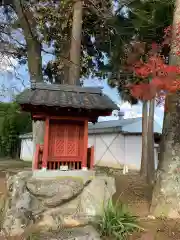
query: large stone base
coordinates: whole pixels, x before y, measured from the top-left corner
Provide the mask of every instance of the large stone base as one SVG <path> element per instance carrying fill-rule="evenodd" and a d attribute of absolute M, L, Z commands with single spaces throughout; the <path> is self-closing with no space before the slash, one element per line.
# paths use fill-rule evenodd
<path fill-rule="evenodd" d="M 83 173 L 75 174 L 74 172 L 74 176 L 65 176 L 63 171 L 62 176 L 48 178 L 35 176 L 32 172 L 21 172 L 16 175 L 12 176 L 7 179 L 7 185 L 9 194 L 5 210 L 2 231 L 6 232 L 9 236 L 21 235 L 28 226 L 35 224 L 36 228 L 42 229 L 45 231 L 62 229 L 91 223 L 93 221 L 97 220 L 96 218 L 102 214 L 109 200 L 115 192 L 115 183 L 114 178 L 103 176 L 97 176 L 87 171 L 83 171 Z"/>

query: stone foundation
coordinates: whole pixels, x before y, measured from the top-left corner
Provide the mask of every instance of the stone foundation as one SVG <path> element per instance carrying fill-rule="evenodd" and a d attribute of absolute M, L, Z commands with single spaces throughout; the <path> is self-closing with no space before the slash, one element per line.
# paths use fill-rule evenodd
<path fill-rule="evenodd" d="M 22 234 L 27 227 L 35 223 L 35 225 L 45 231 L 62 229 L 85 225 L 97 220 L 97 219 L 103 212 L 109 200 L 115 192 L 115 183 L 114 178 L 106 176 L 94 176 L 94 172 L 88 171 L 76 171 L 72 174 L 65 172 L 57 171 L 53 171 L 48 175 L 48 170 L 46 173 L 30 172 L 21 172 L 16 175 L 7 178 L 8 197 L 4 215 L 4 220 L 2 226 L 2 231 L 11 236 L 19 235 Z"/>

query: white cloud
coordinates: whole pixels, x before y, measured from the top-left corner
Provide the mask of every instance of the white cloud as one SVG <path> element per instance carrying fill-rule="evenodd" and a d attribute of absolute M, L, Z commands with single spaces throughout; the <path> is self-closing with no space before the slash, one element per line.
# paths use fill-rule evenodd
<path fill-rule="evenodd" d="M 101 117 L 99 117 L 98 120 L 99 122 L 104 121 L 117 120 L 118 120 L 118 117 L 116 116 L 111 115 L 113 116 Z"/>
<path fill-rule="evenodd" d="M 124 112 L 124 118 L 131 118 L 142 117 L 142 105 L 141 103 L 134 105 L 132 105 L 127 102 L 122 102 L 121 101 L 117 91 L 116 89 L 113 89 L 108 86 L 107 81 L 100 81 L 96 79 L 88 78 L 89 79 L 85 79 L 84 84 L 86 86 L 103 87 L 103 92 L 111 98 L 120 108 L 120 110 Z M 155 115 L 154 117 L 157 122 L 162 126 L 164 113 L 164 107 L 162 106 L 157 106 L 155 109 Z M 117 111 L 113 111 L 113 112 L 112 116 L 105 117 L 101 117 L 100 116 L 99 121 L 103 121 L 116 120 L 118 119 L 118 117 L 113 115 L 116 114 L 117 116 Z M 119 102 L 120 102 L 122 103 L 120 105 Z"/>
<path fill-rule="evenodd" d="M 124 102 L 120 105 L 119 106 L 121 111 L 124 112 L 124 117 L 125 119 L 130 118 L 134 118 L 141 117 L 142 115 L 142 109 L 141 105 L 137 104 L 138 105 L 133 105 L 133 106 L 127 102 Z"/>
<path fill-rule="evenodd" d="M 124 118 L 141 117 L 142 117 L 142 104 L 140 103 L 136 105 L 132 105 L 127 102 L 125 102 L 120 105 L 119 106 L 121 110 L 122 111 L 123 111 L 125 115 L 124 114 Z M 162 126 L 164 113 L 164 108 L 162 105 L 161 107 L 157 106 L 155 108 L 155 113 L 154 117 L 157 122 Z"/>

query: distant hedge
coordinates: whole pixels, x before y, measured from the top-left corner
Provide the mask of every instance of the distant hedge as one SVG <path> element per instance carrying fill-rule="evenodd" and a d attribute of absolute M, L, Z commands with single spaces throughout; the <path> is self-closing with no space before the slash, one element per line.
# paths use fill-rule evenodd
<path fill-rule="evenodd" d="M 1 157 L 4 156 L 10 157 L 14 158 L 17 154 L 17 152 L 19 144 L 19 137 L 18 139 L 19 134 L 27 133 L 32 131 L 32 126 L 31 117 L 29 113 L 25 113 L 20 111 L 20 109 L 19 105 L 15 102 L 11 103 L 0 103 L 0 153 Z"/>

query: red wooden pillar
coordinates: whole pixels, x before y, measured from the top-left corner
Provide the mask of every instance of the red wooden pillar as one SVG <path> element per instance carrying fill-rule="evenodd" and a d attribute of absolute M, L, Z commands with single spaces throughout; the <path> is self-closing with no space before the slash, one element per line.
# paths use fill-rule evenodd
<path fill-rule="evenodd" d="M 34 157 L 33 166 L 33 170 L 37 170 L 38 168 L 39 154 L 40 149 L 40 145 L 38 143 L 36 146 Z"/>
<path fill-rule="evenodd" d="M 49 139 L 49 117 L 46 117 L 45 123 L 45 127 L 44 140 L 43 154 L 42 163 L 42 168 L 47 168 L 48 153 Z"/>
<path fill-rule="evenodd" d="M 84 139 L 83 144 L 84 142 L 83 151 L 83 155 L 82 164 L 82 168 L 87 168 L 87 155 L 88 141 L 88 120 L 85 120 L 84 123 L 84 137 L 83 141 Z"/>

